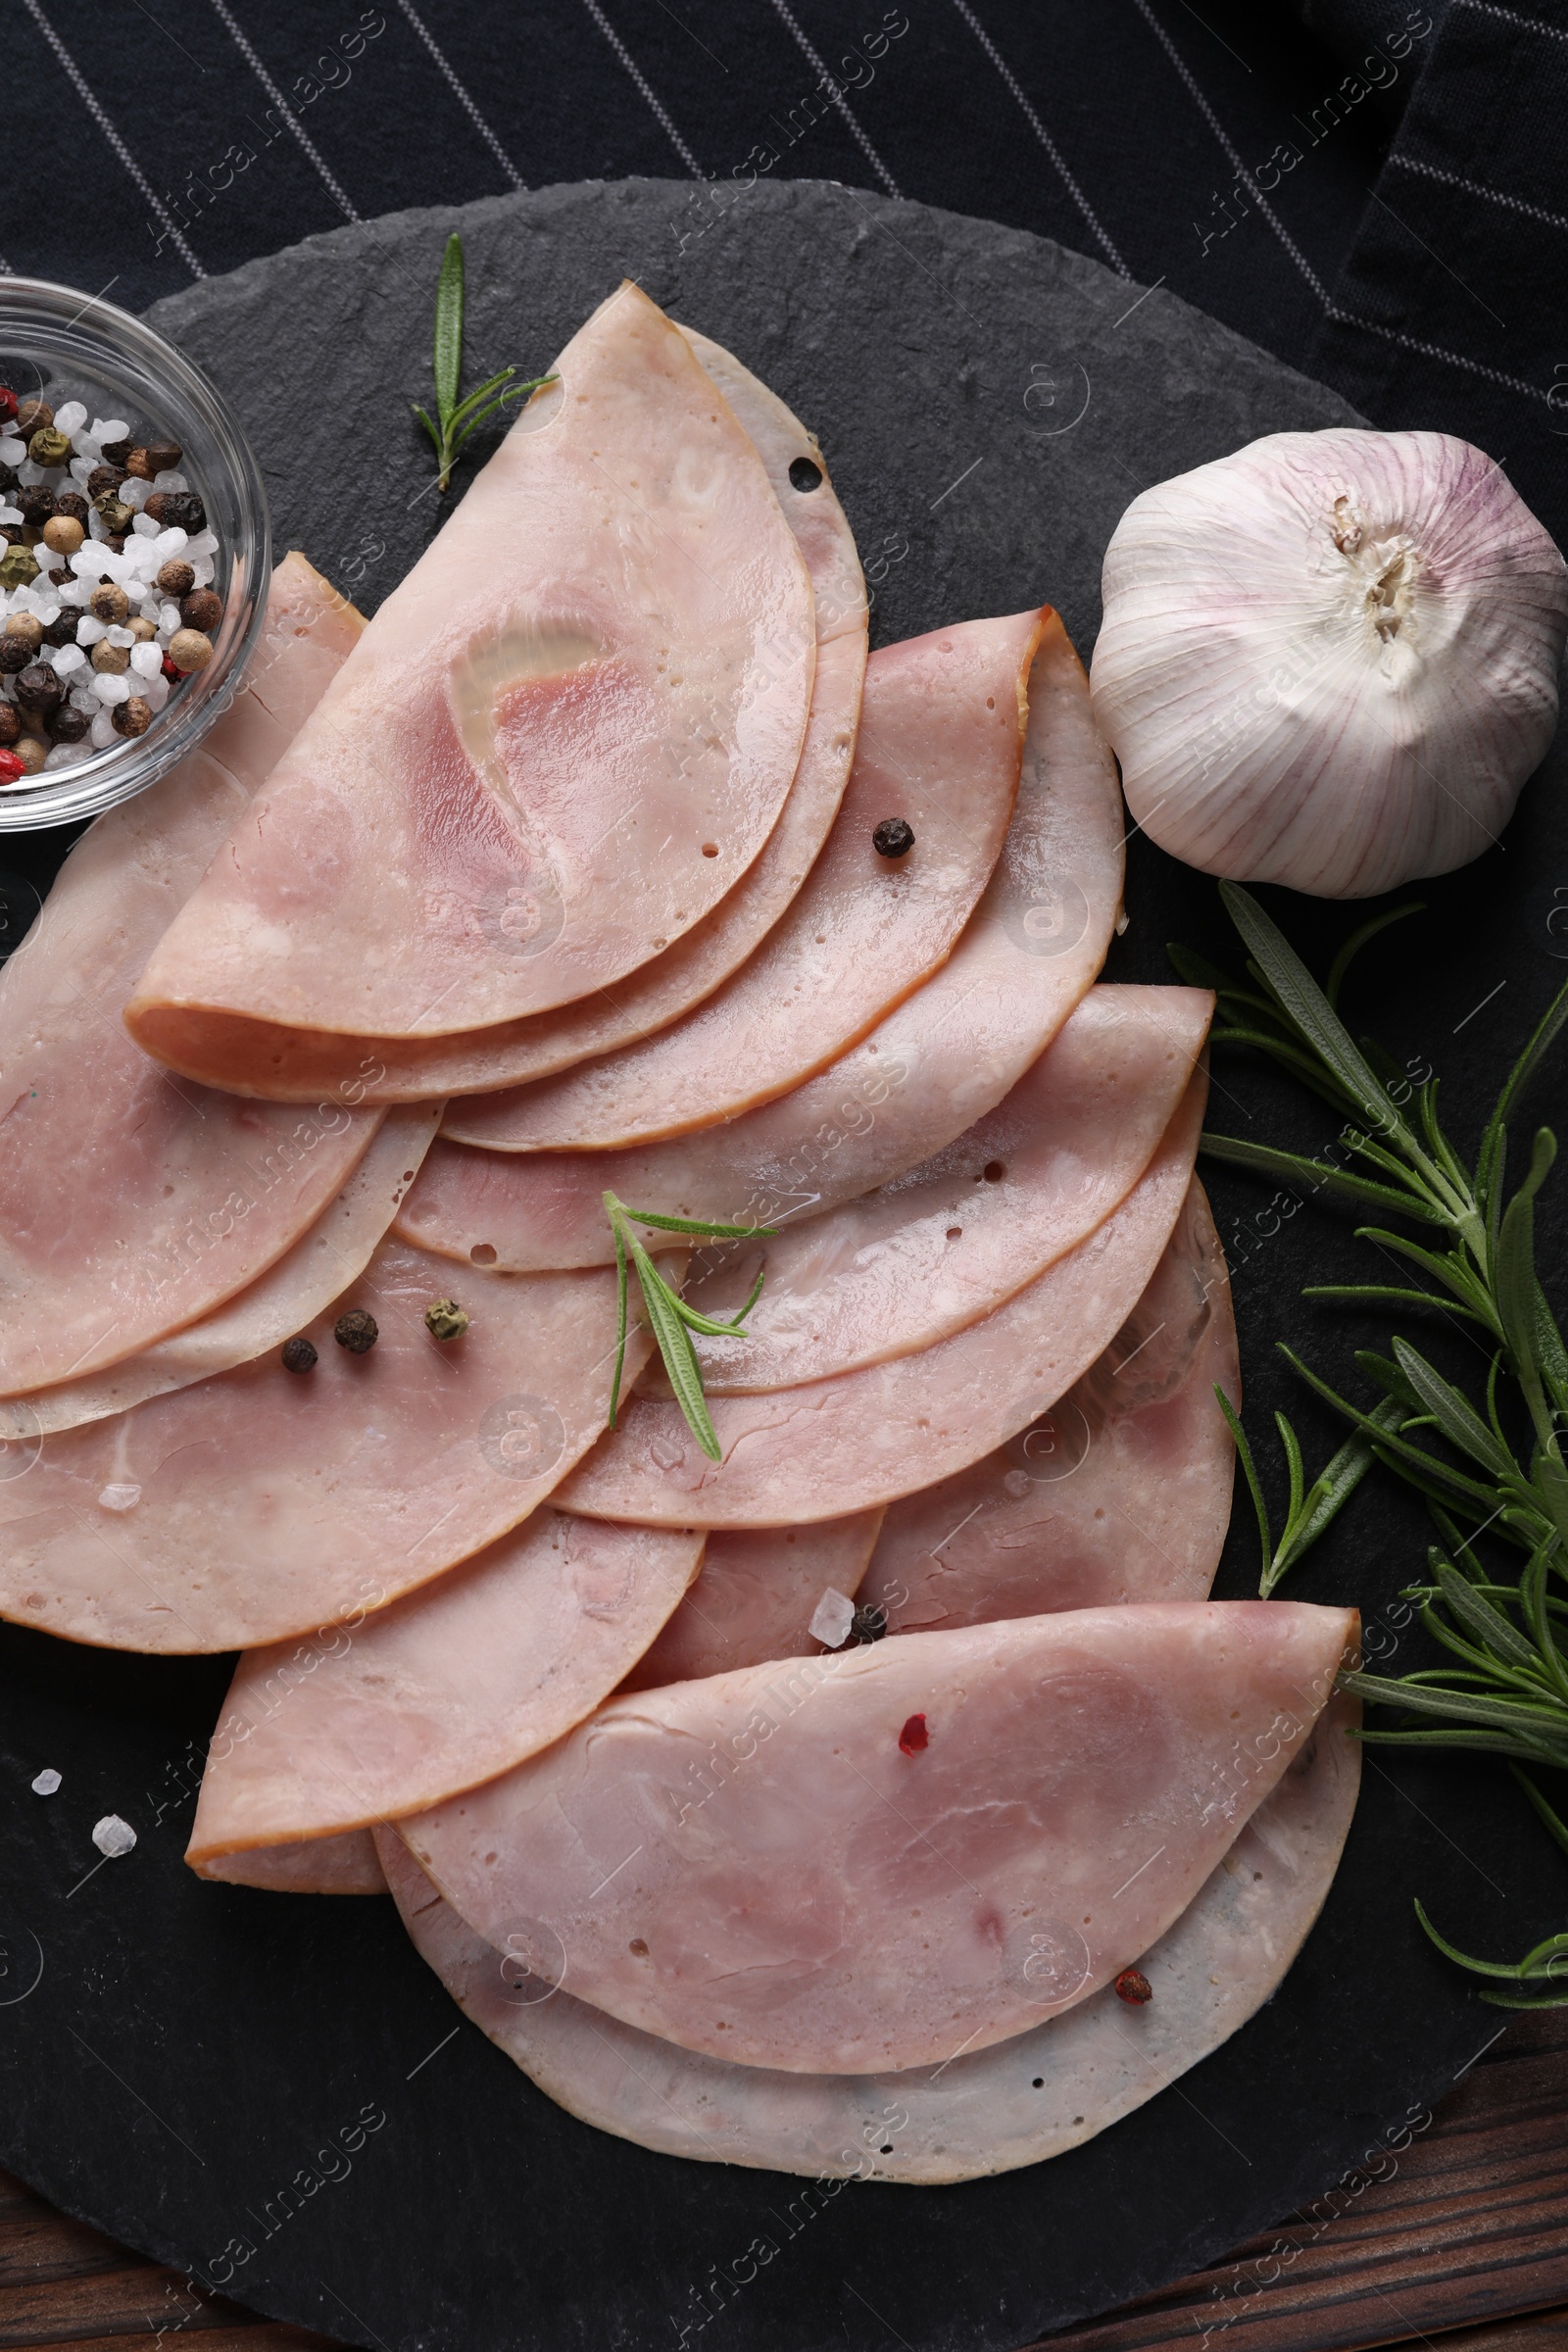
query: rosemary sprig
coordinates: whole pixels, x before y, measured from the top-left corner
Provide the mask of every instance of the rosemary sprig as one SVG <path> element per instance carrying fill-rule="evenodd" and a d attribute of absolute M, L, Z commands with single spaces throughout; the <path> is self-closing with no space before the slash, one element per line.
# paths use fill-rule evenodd
<path fill-rule="evenodd" d="M 446 246 L 437 285 L 433 350 L 433 373 L 437 420 L 433 422 L 424 409 L 415 404 L 414 412 L 434 444 L 438 465 L 438 489 L 444 493 L 449 488 L 451 473 L 462 447 L 473 430 L 507 403 L 525 397 L 556 379 L 550 374 L 514 384 L 517 369 L 511 366 L 494 374 L 472 392 L 460 399 L 465 295 L 464 258 L 461 237 L 453 232 Z"/>
<path fill-rule="evenodd" d="M 631 1209 L 608 1189 L 602 1196 L 614 1243 L 617 1273 L 617 1344 L 608 1426 L 615 1427 L 626 1345 L 628 1298 L 628 1262 L 635 1268 L 651 1327 L 672 1388 L 689 1427 L 710 1458 L 718 1461 L 722 1454 L 706 1402 L 700 1364 L 689 1335 L 693 1332 L 711 1337 L 745 1337 L 744 1321 L 761 1293 L 764 1277 L 760 1273 L 747 1300 L 729 1322 L 715 1320 L 691 1307 L 660 1273 L 652 1257 L 630 1229 L 634 1224 L 705 1239 L 737 1239 L 772 1235 L 776 1228 L 685 1219 Z"/>
<path fill-rule="evenodd" d="M 1275 1544 L 1256 1467 L 1238 1419 L 1222 1396 L 1259 1522 L 1265 1597 L 1331 1522 L 1375 1459 L 1425 1495 L 1442 1542 L 1428 1550 L 1429 1581 L 1405 1589 L 1424 1629 L 1451 1662 L 1395 1678 L 1348 1671 L 1340 1684 L 1375 1706 L 1401 1710 L 1402 1728 L 1363 1732 L 1369 1742 L 1486 1750 L 1505 1756 L 1550 1835 L 1568 1852 L 1568 1830 L 1522 1767 L 1568 1768 L 1568 1603 L 1553 1587 L 1568 1584 L 1568 1484 L 1559 1436 L 1568 1416 L 1568 1349 L 1534 1270 L 1534 1204 L 1555 1159 L 1555 1138 L 1544 1127 L 1534 1136 L 1528 1171 L 1510 1197 L 1505 1188 L 1509 1117 L 1568 1017 L 1568 985 L 1559 992 L 1513 1068 L 1468 1166 L 1439 1124 L 1435 1077 L 1413 1087 L 1379 1046 L 1352 1038 L 1338 1014 L 1338 996 L 1354 954 L 1383 927 L 1418 909 L 1405 906 L 1366 924 L 1344 945 L 1322 989 L 1248 892 L 1226 883 L 1221 896 L 1249 950 L 1250 990 L 1176 947 L 1171 958 L 1185 979 L 1216 990 L 1220 1018 L 1215 1040 L 1257 1048 L 1347 1117 L 1336 1159 L 1314 1158 L 1207 1133 L 1201 1147 L 1212 1156 L 1365 1203 L 1434 1231 L 1432 1246 L 1377 1224 L 1356 1231 L 1415 1273 L 1415 1282 L 1312 1286 L 1304 1296 L 1431 1308 L 1460 1319 L 1488 1344 L 1489 1371 L 1479 1402 L 1446 1379 L 1415 1346 L 1395 1337 L 1388 1356 L 1360 1350 L 1356 1363 L 1381 1395 L 1366 1406 L 1346 1397 L 1282 1343 L 1282 1352 L 1308 1385 L 1350 1424 L 1352 1435 L 1308 1488 L 1298 1441 L 1284 1414 L 1276 1416 L 1290 1486 L 1285 1528 Z M 1422 1927 L 1454 1962 L 1515 1989 L 1482 1994 L 1501 2006 L 1563 2005 L 1568 1992 L 1537 1997 L 1527 1988 L 1568 1978 L 1568 1935 L 1550 1937 L 1513 1965 L 1474 1960 L 1445 1940 L 1417 1904 Z M 1516 1576 L 1492 1577 L 1475 1547 L 1484 1534 L 1526 1556 Z M 1521 1407 L 1529 1438 L 1522 1449 L 1512 1433 Z"/>

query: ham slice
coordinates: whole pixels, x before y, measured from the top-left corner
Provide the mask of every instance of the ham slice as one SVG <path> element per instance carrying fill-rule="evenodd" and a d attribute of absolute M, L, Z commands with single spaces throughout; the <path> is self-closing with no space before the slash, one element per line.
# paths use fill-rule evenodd
<path fill-rule="evenodd" d="M 716 2058 L 802 2074 L 873 2072 L 940 2064 L 1025 2031 L 1096 1992 L 1167 1932 L 1309 1737 L 1358 1628 L 1354 1610 L 1276 1602 L 1164 1603 L 1065 1613 L 879 1643 L 828 1658 L 763 1666 L 614 1698 L 568 1738 L 502 1779 L 398 1825 L 416 1860 L 477 1935 L 624 2023 Z"/>
<path fill-rule="evenodd" d="M 425 555 L 383 606 L 314 717 L 151 957 L 127 1015 L 140 1043 L 185 1066 L 246 1065 L 231 1042 L 235 1023 L 412 1037 L 453 1034 L 546 1009 L 613 984 L 696 925 L 747 872 L 776 824 L 801 755 L 815 666 L 810 580 L 760 457 L 676 327 L 628 281 L 586 321 Z"/>
<path fill-rule="evenodd" d="M 318 1316 L 363 1272 L 386 1231 L 432 1140 L 444 1105 L 438 1102 L 391 1109 L 336 1200 L 281 1259 L 227 1304 L 104 1371 L 0 1401 L 0 1433 L 20 1441 L 118 1414 L 141 1402 L 253 1359 L 282 1343 Z"/>
<path fill-rule="evenodd" d="M 610 1693 L 680 1602 L 703 1558 L 702 1535 L 573 1521 L 545 1508 L 474 1558 L 351 1629 L 331 1628 L 322 1641 L 249 1650 L 241 1659 L 209 1749 L 187 1859 L 200 1870 L 220 1855 L 346 1831 L 425 1807 L 509 1769 L 579 1724 Z"/>
<path fill-rule="evenodd" d="M 448 1114 L 447 1131 L 460 1140 L 508 1152 L 578 1148 L 598 1152 L 713 1124 L 787 1092 L 840 1056 L 948 958 L 997 861 L 1018 790 L 1029 667 L 1044 618 L 1033 612 L 1002 620 L 970 622 L 880 650 L 867 662 L 856 762 L 831 834 L 799 894 L 749 962 L 723 988 L 661 1034 L 523 1089 L 461 1101 Z M 878 855 L 872 834 L 885 818 L 906 819 L 914 845 L 898 859 Z"/>
<path fill-rule="evenodd" d="M 1039 1419 L 1088 1368 L 1132 1310 L 1176 1225 L 1191 1176 L 1204 1105 L 1204 1076 L 1194 1078 L 1149 1170 L 1117 1210 L 1088 1239 L 986 1318 L 919 1352 L 764 1396 L 713 1396 L 709 1407 L 722 1455 L 716 1464 L 700 1450 L 675 1402 L 634 1396 L 610 1433 L 561 1489 L 557 1500 L 565 1509 L 660 1525 L 780 1526 L 832 1518 L 896 1499 L 976 1461 Z"/>
<path fill-rule="evenodd" d="M 320 1355 L 315 1371 L 296 1377 L 271 1354 L 103 1420 L 33 1440 L 20 1474 L 0 1483 L 0 1615 L 77 1641 L 153 1652 L 197 1652 L 260 1646 L 387 1605 L 515 1527 L 546 1497 L 606 1423 L 614 1347 L 615 1284 L 608 1272 L 465 1278 L 467 1335 L 444 1348 L 425 1331 L 424 1310 L 451 1289 L 448 1266 L 407 1247 L 382 1245 L 364 1275 L 306 1331 Z M 333 1320 L 349 1306 L 368 1310 L 380 1326 L 375 1348 L 358 1357 L 333 1344 Z M 651 1343 L 638 1327 L 627 1363 L 639 1368 Z"/>
<path fill-rule="evenodd" d="M 221 1855 L 195 1866 L 203 1878 L 269 1890 L 294 1893 L 374 1895 L 390 1891 L 371 1832 L 358 1830 L 309 1842 L 251 1848 L 239 1853 Z"/>
<path fill-rule="evenodd" d="M 880 1509 L 806 1528 L 716 1532 L 709 1536 L 700 1574 L 654 1642 L 622 1681 L 622 1690 L 653 1688 L 773 1660 L 818 1654 L 821 1645 L 809 1631 L 814 1611 L 830 1590 L 853 1600 L 866 1572 L 883 1519 Z"/>
<path fill-rule="evenodd" d="M 695 1341 L 710 1396 L 779 1390 L 916 1351 L 983 1318 L 1081 1242 L 1126 1198 L 1153 1155 L 1198 1063 L 1213 1006 L 1207 992 L 1163 988 L 1094 991 L 1053 1045 L 996 1110 L 931 1160 L 867 1196 L 762 1242 L 734 1245 L 685 1296 L 714 1319 L 738 1316 L 761 1271 L 766 1287 L 746 1318 L 746 1339 Z M 667 1385 L 645 1379 L 644 1392 L 667 1394 Z"/>
<path fill-rule="evenodd" d="M 533 1080 L 592 1054 L 607 1054 L 673 1021 L 724 981 L 747 957 L 797 894 L 829 830 L 849 777 L 866 662 L 867 602 L 854 538 L 814 442 L 785 405 L 727 352 L 692 330 L 681 330 L 757 450 L 809 572 L 813 590 L 816 649 L 809 718 L 796 775 L 778 821 L 755 862 L 712 910 L 678 940 L 607 992 L 597 992 L 567 1006 L 454 1036 L 429 1039 L 367 1038 L 251 1023 L 223 1042 L 222 1079 L 233 1091 L 288 1100 L 311 1099 L 371 1054 L 380 1074 L 366 1081 L 368 1101 L 479 1092 Z M 813 488 L 798 489 L 789 473 L 804 458 L 821 477 Z"/>
<path fill-rule="evenodd" d="M 1100 969 L 1117 913 L 1122 881 L 1121 804 L 1114 763 L 1090 715 L 1086 679 L 1058 619 L 1051 615 L 1033 664 L 1020 793 L 997 871 L 948 963 L 858 1047 L 796 1091 L 721 1126 L 618 1153 L 503 1156 L 437 1143 L 399 1219 L 408 1239 L 449 1256 L 522 1270 L 608 1262 L 611 1245 L 601 1196 L 607 1186 L 637 1206 L 716 1222 L 792 1222 L 859 1196 L 939 1152 L 1004 1099 L 1073 1011 Z"/>
<path fill-rule="evenodd" d="M 1181 1218 L 1148 1288 L 1106 1351 L 1046 1416 L 974 1466 L 892 1505 L 859 1597 L 884 1607 L 891 1632 L 903 1633 L 1130 1601 L 1203 1598 L 1217 1569 L 1230 1518 L 1235 1446 L 1213 1392 L 1220 1385 L 1239 1410 L 1240 1385 L 1233 1306 L 1223 1255 L 1200 1186 L 1194 1181 Z"/>
<path fill-rule="evenodd" d="M 308 1109 L 256 1105 L 173 1080 L 127 1036 L 120 1014 L 141 965 L 252 795 L 258 792 L 348 655 L 364 623 L 298 555 L 274 572 L 264 630 L 246 684 L 200 749 L 143 796 L 103 815 L 73 851 L 28 939 L 0 975 L 0 1394 L 17 1394 L 116 1364 L 236 1295 L 281 1257 L 339 1192 L 373 1137 L 381 1112 L 361 1106 L 363 1076 Z"/>
<path fill-rule="evenodd" d="M 1336 1693 L 1303 1746 L 1183 1912 L 1138 1963 L 1152 1987 L 1150 2003 L 1132 2011 L 1109 1986 L 1031 2031 L 922 2072 L 811 2076 L 727 2063 L 637 2030 L 528 1975 L 520 1950 L 504 1955 L 477 1936 L 443 1899 L 393 1829 L 375 1833 L 387 1879 L 412 1941 L 470 2020 L 556 2102 L 585 2122 L 659 2153 L 815 2177 L 933 2184 L 997 2175 L 1066 2152 L 1144 2104 L 1227 2040 L 1277 1989 L 1318 1917 L 1348 1837 L 1359 1787 L 1358 1702 Z"/>

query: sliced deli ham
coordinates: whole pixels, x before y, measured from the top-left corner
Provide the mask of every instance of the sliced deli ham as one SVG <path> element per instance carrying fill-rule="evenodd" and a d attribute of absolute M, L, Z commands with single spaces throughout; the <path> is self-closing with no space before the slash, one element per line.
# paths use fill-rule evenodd
<path fill-rule="evenodd" d="M 722 1125 L 622 1152 L 503 1155 L 438 1142 L 400 1215 L 400 1232 L 448 1256 L 523 1270 L 609 1262 L 612 1252 L 601 1194 L 607 1186 L 633 1205 L 714 1222 L 791 1222 L 858 1196 L 939 1152 L 1006 1095 L 1083 999 L 1103 957 L 1121 899 L 1123 817 L 1114 762 L 1090 714 L 1086 679 L 1058 619 L 1051 615 L 1031 669 L 1029 717 L 1018 799 L 995 875 L 948 963 L 858 1047 L 794 1092 Z"/>
<path fill-rule="evenodd" d="M 370 1895 L 387 1893 L 389 1887 L 372 1835 L 366 1829 L 307 1842 L 253 1848 L 219 1856 L 193 1866 L 203 1878 L 270 1891 L 305 1894 Z"/>
<path fill-rule="evenodd" d="M 263 636 L 245 685 L 200 749 L 144 795 L 105 814 L 74 849 L 29 937 L 0 975 L 0 1394 L 16 1394 L 114 1365 L 233 1297 L 277 1261 L 337 1195 L 373 1137 L 381 1111 L 361 1106 L 364 1074 L 309 1107 L 256 1105 L 172 1079 L 128 1037 L 120 1015 L 141 965 L 252 796 L 259 792 L 353 647 L 363 624 L 301 557 L 289 556 L 273 575 Z"/>
<path fill-rule="evenodd" d="M 1191 1178 L 1204 1102 L 1204 1075 L 1194 1079 L 1149 1169 L 1123 1203 L 1087 1239 L 989 1316 L 919 1352 L 779 1392 L 710 1398 L 710 1412 L 722 1453 L 716 1464 L 701 1451 L 674 1401 L 634 1395 L 608 1435 L 559 1491 L 561 1508 L 662 1525 L 779 1526 L 836 1517 L 907 1494 L 981 1458 L 1040 1418 L 1092 1363 L 1134 1306 L 1174 1229 Z"/>
<path fill-rule="evenodd" d="M 1196 1179 L 1176 1230 L 1138 1305 L 1100 1359 L 1044 1417 L 978 1463 L 891 1506 L 859 1597 L 885 1610 L 890 1632 L 902 1633 L 1128 1601 L 1203 1598 L 1218 1567 L 1231 1512 L 1235 1446 L 1213 1391 L 1219 1385 L 1239 1410 L 1240 1387 L 1234 1315 L 1223 1251 Z"/>
<path fill-rule="evenodd" d="M 0 1484 L 0 1615 L 77 1641 L 149 1651 L 195 1652 L 257 1646 L 385 1606 L 518 1525 L 546 1497 L 606 1423 L 615 1341 L 615 1281 L 603 1271 L 528 1277 L 467 1276 L 463 1293 L 471 1325 L 463 1339 L 442 1347 L 425 1328 L 424 1312 L 451 1289 L 447 1266 L 404 1246 L 382 1245 L 364 1275 L 305 1332 L 319 1354 L 315 1370 L 296 1377 L 273 1354 L 151 1400 L 114 1418 L 15 1444 L 21 1472 Z M 334 1319 L 347 1307 L 371 1313 L 380 1333 L 369 1352 L 355 1355 L 333 1342 Z M 632 1374 L 645 1360 L 650 1341 L 638 1325 L 627 1355 Z"/>
<path fill-rule="evenodd" d="M 472 1560 L 352 1627 L 333 1627 L 310 1641 L 249 1651 L 241 1659 L 209 1749 L 187 1858 L 199 1870 L 222 1854 L 350 1830 L 423 1807 L 503 1772 L 575 1727 L 611 1692 L 682 1598 L 704 1554 L 703 1535 L 573 1521 L 545 1508 Z"/>
<path fill-rule="evenodd" d="M 989 880 L 1010 818 L 1019 783 L 1028 671 L 1045 616 L 1033 612 L 1002 620 L 965 623 L 877 651 L 867 662 L 856 761 L 832 832 L 797 897 L 743 969 L 682 1020 L 658 1035 L 526 1088 L 463 1101 L 448 1112 L 447 1130 L 459 1140 L 511 1152 L 579 1148 L 599 1152 L 712 1124 L 784 1093 L 837 1058 L 946 959 Z M 907 823 L 913 847 L 897 858 L 878 854 L 873 836 L 888 818 Z"/>
<path fill-rule="evenodd" d="M 810 1630 L 816 1609 L 830 1592 L 853 1600 L 866 1571 L 883 1518 L 881 1510 L 802 1528 L 713 1532 L 709 1536 L 700 1574 L 662 1631 L 621 1683 L 624 1690 L 651 1688 L 783 1658 L 817 1654 L 821 1645 Z"/>
<path fill-rule="evenodd" d="M 681 334 L 630 282 L 588 318 L 420 562 L 385 603 L 314 717 L 151 957 L 127 1015 L 140 1042 L 183 1067 L 222 1067 L 237 1022 L 403 1037 L 452 1034 L 557 1005 L 617 981 L 693 927 L 745 874 L 775 826 L 801 756 L 815 664 L 810 581 L 759 455 Z"/>
<path fill-rule="evenodd" d="M 527 1936 L 506 1953 L 485 1942 L 445 1901 L 393 1829 L 375 1833 L 387 1879 L 412 1940 L 469 2019 L 556 2102 L 585 2122 L 660 2153 L 815 2177 L 930 2184 L 996 2175 L 1065 2152 L 1150 2100 L 1231 2036 L 1273 1993 L 1309 1934 L 1330 1886 L 1351 1823 L 1359 1785 L 1358 1702 L 1336 1693 L 1302 1747 L 1184 1911 L 1139 1962 L 1152 1997 L 1133 2014 L 1110 1986 L 1031 2031 L 927 2069 L 876 2075 L 806 2075 L 725 2062 L 628 2026 L 527 1972 Z"/>
<path fill-rule="evenodd" d="M 535 1976 L 645 2032 L 722 2059 L 798 2074 L 873 2072 L 935 2065 L 1021 2033 L 1095 1993 L 1168 1930 L 1309 1737 L 1357 1632 L 1354 1611 L 1274 1601 L 1152 1605 L 1066 1613 L 885 1642 L 834 1657 L 764 1666 L 614 1698 L 577 1732 L 501 1780 L 399 1826 L 413 1853 L 456 1911 L 498 1951 L 522 1955 Z"/>
<path fill-rule="evenodd" d="M 715 989 L 742 963 L 795 897 L 827 834 L 849 779 L 866 662 L 867 607 L 855 541 L 816 446 L 787 407 L 722 347 L 685 327 L 682 332 L 757 450 L 812 579 L 816 661 L 808 720 L 796 775 L 777 823 L 755 862 L 706 917 L 624 979 L 563 1007 L 435 1039 L 364 1037 L 248 1022 L 221 1040 L 223 1082 L 234 1091 L 289 1100 L 309 1099 L 371 1059 L 366 1100 L 397 1101 L 418 1096 L 483 1092 L 535 1079 L 591 1055 L 606 1054 L 667 1025 Z M 803 488 L 790 475 L 804 459 L 818 478 Z"/>

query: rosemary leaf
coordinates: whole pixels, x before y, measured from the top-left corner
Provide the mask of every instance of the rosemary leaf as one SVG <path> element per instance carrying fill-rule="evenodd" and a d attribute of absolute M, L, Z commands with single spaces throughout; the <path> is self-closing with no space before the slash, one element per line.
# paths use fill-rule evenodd
<path fill-rule="evenodd" d="M 464 322 L 465 295 L 464 256 L 461 236 L 455 232 L 447 240 L 439 274 L 436 298 L 432 368 L 438 413 L 444 436 L 448 431 L 459 389 Z"/>

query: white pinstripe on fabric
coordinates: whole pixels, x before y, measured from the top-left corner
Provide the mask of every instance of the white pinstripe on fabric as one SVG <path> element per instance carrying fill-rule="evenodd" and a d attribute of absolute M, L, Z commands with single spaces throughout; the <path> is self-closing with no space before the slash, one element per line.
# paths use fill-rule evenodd
<path fill-rule="evenodd" d="M 1388 163 L 1516 212 L 1555 228 L 1568 230 L 1568 218 L 1481 183 L 1407 156 L 1396 150 L 1387 158 Z"/>
<path fill-rule="evenodd" d="M 282 118 L 286 125 L 319 175 L 333 200 L 349 220 L 358 223 L 361 217 L 288 105 L 280 89 L 223 0 L 211 0 L 211 4 Z"/>
<path fill-rule="evenodd" d="M 1019 82 L 966 0 L 954 0 L 954 5 L 971 30 L 1017 104 L 1079 211 L 1118 272 L 1131 280 L 1132 273 L 1109 237 Z"/>
<path fill-rule="evenodd" d="M 46 18 L 38 0 L 23 1 L 70 78 L 81 100 L 116 156 L 137 186 L 193 276 L 203 278 L 206 271 L 153 189 L 107 112 L 90 87 L 75 61 Z"/>
<path fill-rule="evenodd" d="M 1487 15 L 1504 22 L 1518 28 L 1561 41 L 1568 41 L 1568 30 L 1534 18 L 1527 17 L 1495 4 L 1495 0 L 1454 0 L 1454 5 L 1468 7 L 1476 13 Z"/>
<path fill-rule="evenodd" d="M 700 181 L 705 181 L 707 176 L 675 125 L 673 121 L 597 0 L 583 0 L 586 9 L 660 123 L 691 174 Z"/>
<path fill-rule="evenodd" d="M 515 189 L 522 190 L 526 184 L 518 173 L 469 93 L 409 0 L 398 0 L 401 11 L 428 52 L 453 92 Z"/>
<path fill-rule="evenodd" d="M 827 70 L 821 58 L 785 0 L 772 0 L 775 11 L 821 79 L 821 86 L 830 93 L 832 102 L 891 197 L 902 202 L 902 192 L 851 108 L 845 95 Z"/>

